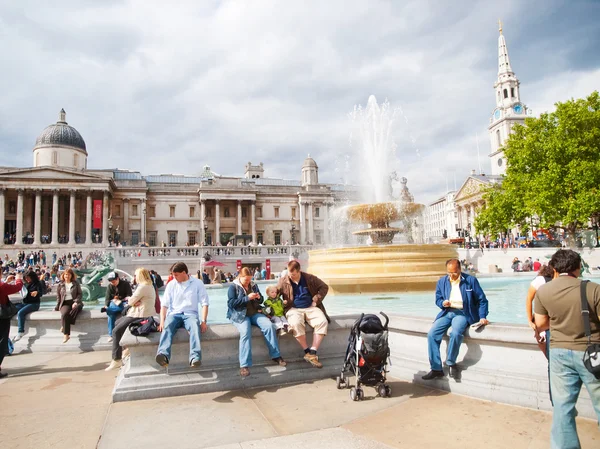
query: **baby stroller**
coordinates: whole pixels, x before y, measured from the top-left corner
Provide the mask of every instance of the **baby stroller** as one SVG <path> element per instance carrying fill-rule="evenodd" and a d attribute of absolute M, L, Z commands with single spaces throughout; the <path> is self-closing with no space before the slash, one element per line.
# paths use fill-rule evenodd
<path fill-rule="evenodd" d="M 336 379 L 337 389 L 350 388 L 350 396 L 353 401 L 363 400 L 364 394 L 361 385 L 374 387 L 380 397 L 391 397 L 391 387 L 386 384 L 386 370 L 390 352 L 388 342 L 388 316 L 382 312 L 379 313 L 386 319 L 384 325 L 376 314 L 363 314 L 354 324 L 350 333 L 345 359 L 340 375 Z M 351 387 L 348 380 L 348 376 L 356 376 L 356 385 Z"/>

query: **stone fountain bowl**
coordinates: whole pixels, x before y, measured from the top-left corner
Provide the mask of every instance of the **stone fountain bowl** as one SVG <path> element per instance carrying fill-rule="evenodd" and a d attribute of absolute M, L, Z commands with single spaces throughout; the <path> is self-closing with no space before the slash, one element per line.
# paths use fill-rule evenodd
<path fill-rule="evenodd" d="M 361 204 L 347 207 L 347 216 L 351 221 L 366 224 L 370 224 L 372 228 L 389 228 L 389 223 L 418 215 L 423 210 L 424 206 L 416 203 L 394 202 L 382 202 L 384 203 Z"/>

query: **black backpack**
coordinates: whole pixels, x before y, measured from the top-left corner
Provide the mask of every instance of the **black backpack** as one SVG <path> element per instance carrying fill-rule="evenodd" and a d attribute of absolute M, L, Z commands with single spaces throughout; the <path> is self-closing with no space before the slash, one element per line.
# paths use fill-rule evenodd
<path fill-rule="evenodd" d="M 158 325 L 156 321 L 152 316 L 147 318 L 140 318 L 139 320 L 132 323 L 129 326 L 130 333 L 135 336 L 147 336 L 153 332 L 157 332 L 158 328 Z"/>
<path fill-rule="evenodd" d="M 161 277 L 157 272 L 154 276 L 155 276 L 155 281 L 156 287 L 157 289 L 163 287 L 164 285 L 164 283 Z"/>

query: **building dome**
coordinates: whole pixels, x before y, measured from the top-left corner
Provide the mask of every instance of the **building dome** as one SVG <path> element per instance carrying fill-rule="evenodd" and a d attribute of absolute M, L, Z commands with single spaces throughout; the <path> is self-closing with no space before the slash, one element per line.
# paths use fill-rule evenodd
<path fill-rule="evenodd" d="M 318 168 L 317 164 L 314 159 L 310 157 L 310 153 L 307 158 L 305 160 L 302 167 L 304 168 L 311 167 L 309 168 L 315 167 L 313 168 Z"/>
<path fill-rule="evenodd" d="M 43 130 L 36 140 L 34 150 L 45 147 L 69 147 L 81 150 L 87 155 L 86 146 L 85 142 L 80 133 L 73 127 L 68 125 L 66 121 L 66 113 L 62 108 L 59 115 L 59 121 L 55 124 L 50 125 Z"/>

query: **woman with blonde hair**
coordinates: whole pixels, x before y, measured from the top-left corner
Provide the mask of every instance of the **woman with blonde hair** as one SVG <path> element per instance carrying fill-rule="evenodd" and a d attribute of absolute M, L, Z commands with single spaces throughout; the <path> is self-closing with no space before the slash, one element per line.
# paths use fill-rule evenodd
<path fill-rule="evenodd" d="M 112 361 L 106 371 L 113 370 L 122 367 L 122 348 L 120 345 L 120 341 L 125 331 L 131 323 L 137 322 L 154 315 L 155 310 L 154 308 L 156 293 L 151 276 L 148 270 L 144 268 L 138 268 L 135 272 L 138 287 L 128 301 L 129 308 L 125 316 L 118 319 L 113 330 L 113 336 Z"/>
<path fill-rule="evenodd" d="M 61 315 L 61 332 L 64 334 L 63 343 L 66 343 L 70 338 L 70 333 L 71 325 L 75 325 L 76 317 L 83 308 L 82 295 L 82 290 L 80 285 L 77 281 L 77 276 L 71 268 L 67 268 L 61 275 L 61 281 L 57 288 L 57 303 L 54 311 L 60 311 Z"/>

